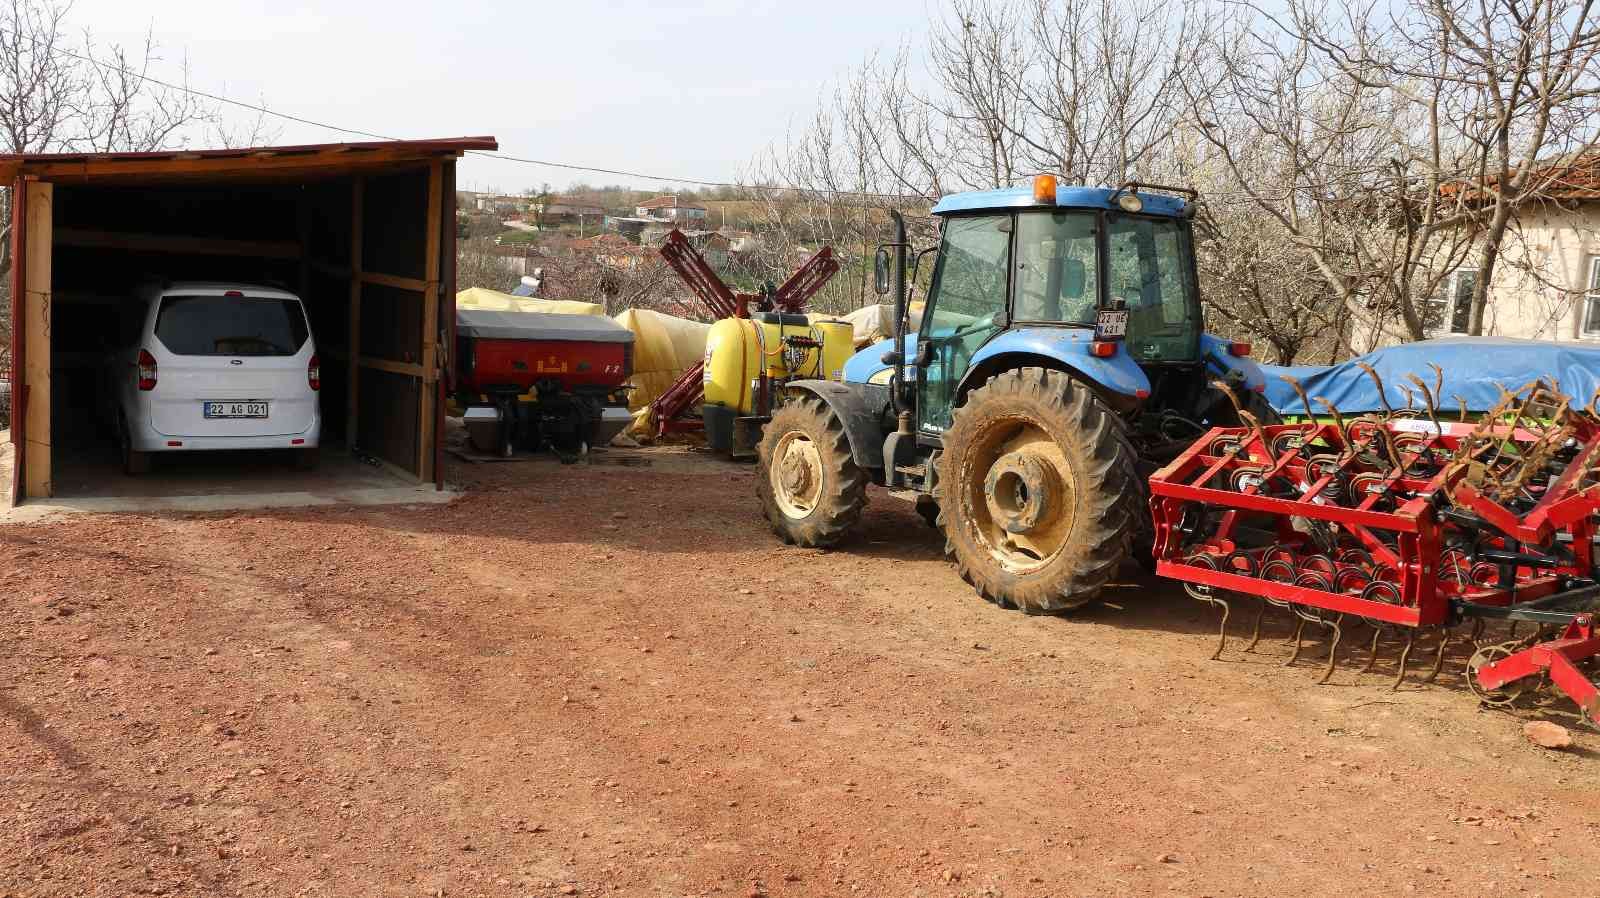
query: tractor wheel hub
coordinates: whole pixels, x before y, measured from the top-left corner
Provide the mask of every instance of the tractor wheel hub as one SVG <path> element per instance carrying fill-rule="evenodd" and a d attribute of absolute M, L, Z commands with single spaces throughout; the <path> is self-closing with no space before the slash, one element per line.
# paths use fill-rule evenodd
<path fill-rule="evenodd" d="M 1007 532 L 1014 534 L 1028 534 L 1044 525 L 1052 525 L 1062 506 L 1061 482 L 1052 463 L 1029 451 L 1016 451 L 1000 457 L 990 469 L 984 483 L 984 495 L 992 520 Z"/>

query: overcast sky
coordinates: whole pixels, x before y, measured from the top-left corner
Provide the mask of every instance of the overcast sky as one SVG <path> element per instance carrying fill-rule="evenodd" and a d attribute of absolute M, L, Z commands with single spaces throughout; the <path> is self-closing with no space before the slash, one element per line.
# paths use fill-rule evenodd
<path fill-rule="evenodd" d="M 698 3 L 588 0 L 510 2 L 385 0 L 152 0 L 75 0 L 70 21 L 74 29 L 92 28 L 97 41 L 136 44 L 151 27 L 163 58 L 153 75 L 175 77 L 186 54 L 193 86 L 344 127 L 409 138 L 490 134 L 499 138 L 503 153 L 687 178 L 734 179 L 756 153 L 812 112 L 822 89 L 874 50 L 889 50 L 924 30 L 925 0 L 703 0 Z M 458 177 L 461 186 L 516 191 L 545 182 L 561 187 L 575 180 L 654 187 L 657 181 L 580 174 L 468 156 Z M 363 139 L 285 121 L 279 144 Z"/>

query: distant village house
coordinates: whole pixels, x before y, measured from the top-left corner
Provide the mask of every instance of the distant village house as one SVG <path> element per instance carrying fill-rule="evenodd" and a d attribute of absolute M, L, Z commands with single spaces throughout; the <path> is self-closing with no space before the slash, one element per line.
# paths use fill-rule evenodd
<path fill-rule="evenodd" d="M 706 207 L 680 201 L 677 195 L 659 197 L 640 203 L 635 210 L 635 217 L 651 219 L 657 221 L 694 226 L 704 222 L 707 216 Z"/>
<path fill-rule="evenodd" d="M 572 198 L 553 197 L 541 202 L 531 203 L 531 210 L 540 217 L 540 221 L 551 222 L 575 221 L 581 218 L 600 219 L 604 217 L 605 211 L 603 207 L 595 203 Z"/>

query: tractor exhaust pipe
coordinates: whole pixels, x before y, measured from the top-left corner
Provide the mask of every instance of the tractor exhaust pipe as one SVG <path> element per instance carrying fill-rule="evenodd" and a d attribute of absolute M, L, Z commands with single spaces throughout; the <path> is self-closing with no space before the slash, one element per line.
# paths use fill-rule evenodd
<path fill-rule="evenodd" d="M 894 347 L 890 352 L 885 354 L 885 362 L 893 358 L 894 370 L 891 376 L 891 396 L 893 407 L 897 414 L 897 432 L 906 435 L 912 434 L 912 423 L 911 404 L 905 400 L 903 378 L 904 366 L 908 360 L 905 356 L 905 346 L 908 310 L 905 276 L 906 264 L 907 234 L 903 214 L 897 210 L 890 210 L 889 214 L 894 225 L 893 262 L 890 273 L 891 291 L 895 302 Z"/>

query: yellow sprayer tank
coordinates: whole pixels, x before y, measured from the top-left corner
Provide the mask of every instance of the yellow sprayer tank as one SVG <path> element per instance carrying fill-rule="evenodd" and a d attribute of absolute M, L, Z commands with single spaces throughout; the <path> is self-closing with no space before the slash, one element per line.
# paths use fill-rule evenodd
<path fill-rule="evenodd" d="M 714 450 L 732 451 L 734 418 L 768 414 L 770 409 L 756 407 L 761 401 L 759 378 L 764 373 L 770 382 L 797 379 L 841 380 L 844 364 L 853 352 L 853 327 L 849 323 L 817 315 L 759 313 L 751 319 L 729 318 L 714 323 L 707 335 L 703 378 L 704 394 L 704 415 L 708 442 Z M 820 349 L 786 341 L 789 337 L 822 344 Z"/>

